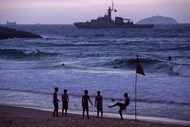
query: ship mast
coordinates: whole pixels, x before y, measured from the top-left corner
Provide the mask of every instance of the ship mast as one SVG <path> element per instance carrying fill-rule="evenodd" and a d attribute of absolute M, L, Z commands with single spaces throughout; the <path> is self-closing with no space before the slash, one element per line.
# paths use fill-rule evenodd
<path fill-rule="evenodd" d="M 112 11 L 111 7 L 108 7 L 108 17 L 111 21 L 112 17 L 111 16 L 111 11 Z"/>
<path fill-rule="evenodd" d="M 108 7 L 108 17 L 111 21 L 112 17 L 112 11 L 116 12 L 118 10 L 114 9 L 114 4 L 113 0 L 112 1 L 112 7 Z"/>
<path fill-rule="evenodd" d="M 112 0 L 112 12 L 114 8 L 114 4 Z"/>

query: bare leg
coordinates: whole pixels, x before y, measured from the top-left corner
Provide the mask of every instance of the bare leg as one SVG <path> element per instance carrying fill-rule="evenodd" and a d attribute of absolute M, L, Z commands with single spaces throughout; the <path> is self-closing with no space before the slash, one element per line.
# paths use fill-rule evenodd
<path fill-rule="evenodd" d="M 107 107 L 111 108 L 117 106 L 122 107 L 120 106 L 124 104 L 120 103 L 116 102 L 118 103 L 116 103 L 113 105 Z"/>
<path fill-rule="evenodd" d="M 107 107 L 111 108 L 117 106 L 117 102 L 116 104 L 109 106 Z"/>
<path fill-rule="evenodd" d="M 56 108 L 55 112 L 57 117 L 60 116 L 58 114 L 58 110 Z M 55 115 L 55 114 L 54 113 L 54 115 Z"/>
<path fill-rule="evenodd" d="M 89 111 L 87 109 L 87 117 L 89 120 Z"/>
<path fill-rule="evenodd" d="M 119 112 L 121 119 L 122 120 L 123 120 L 122 111 L 120 108 Z"/>
<path fill-rule="evenodd" d="M 97 119 L 99 116 L 99 109 L 97 109 Z"/>
<path fill-rule="evenodd" d="M 101 117 L 103 117 L 103 109 L 101 109 Z"/>
<path fill-rule="evenodd" d="M 54 118 L 55 115 L 58 116 L 58 110 L 56 109 L 54 109 L 53 116 Z"/>
<path fill-rule="evenodd" d="M 55 114 L 56 110 L 54 108 L 53 115 L 54 118 Z"/>
<path fill-rule="evenodd" d="M 67 109 L 65 109 L 65 116 L 67 116 Z"/>
<path fill-rule="evenodd" d="M 83 108 L 83 118 L 84 120 L 84 115 L 85 111 Z"/>

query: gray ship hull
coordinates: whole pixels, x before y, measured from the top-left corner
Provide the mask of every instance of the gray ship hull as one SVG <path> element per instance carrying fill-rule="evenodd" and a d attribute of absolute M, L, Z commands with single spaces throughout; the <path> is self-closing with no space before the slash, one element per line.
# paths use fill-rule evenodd
<path fill-rule="evenodd" d="M 121 25 L 116 24 L 112 23 L 100 24 L 96 24 L 89 22 L 83 22 L 85 23 L 81 22 L 82 23 L 78 22 L 80 23 L 74 23 L 74 25 L 78 28 L 86 29 L 90 28 L 94 29 L 107 28 L 153 28 L 154 25 L 152 24 L 131 24 L 125 23 Z"/>

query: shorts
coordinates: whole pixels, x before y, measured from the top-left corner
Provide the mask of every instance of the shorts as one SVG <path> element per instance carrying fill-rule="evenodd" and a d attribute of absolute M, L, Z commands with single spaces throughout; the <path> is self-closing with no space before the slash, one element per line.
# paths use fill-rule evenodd
<path fill-rule="evenodd" d="M 57 101 L 53 101 L 55 111 L 56 110 L 58 110 L 58 102 Z"/>
<path fill-rule="evenodd" d="M 97 103 L 97 110 L 102 111 L 103 107 L 102 109 L 102 103 Z"/>
<path fill-rule="evenodd" d="M 62 102 L 63 107 L 61 108 L 65 109 L 68 109 L 68 102 Z"/>
<path fill-rule="evenodd" d="M 83 111 L 86 111 L 84 110 L 88 111 L 89 110 L 89 106 L 84 104 L 81 106 L 83 107 Z"/>

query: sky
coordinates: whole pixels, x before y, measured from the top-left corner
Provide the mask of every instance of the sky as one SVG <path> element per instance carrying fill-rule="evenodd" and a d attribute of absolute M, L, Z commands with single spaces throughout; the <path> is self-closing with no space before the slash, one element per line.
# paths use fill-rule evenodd
<path fill-rule="evenodd" d="M 114 7 L 118 12 L 114 12 L 112 17 L 119 16 L 124 18 L 128 18 L 132 19 L 135 23 L 142 19 L 157 15 L 174 18 L 180 23 L 190 23 L 190 0 L 4 0 L 0 0 L 0 24 L 6 24 L 7 21 L 13 22 L 15 21 L 19 24 L 38 24 L 36 23 L 45 24 L 73 24 L 73 22 L 84 22 L 88 20 L 95 19 L 100 16 L 104 16 L 107 12 L 107 8 L 112 5 L 112 1 L 114 2 Z"/>

